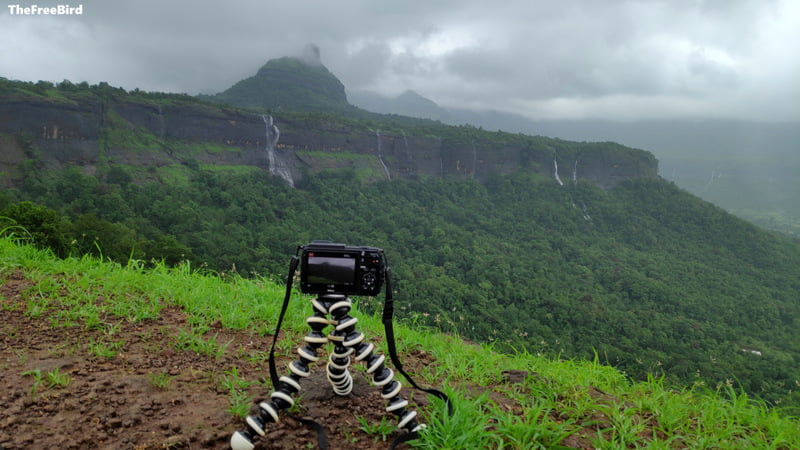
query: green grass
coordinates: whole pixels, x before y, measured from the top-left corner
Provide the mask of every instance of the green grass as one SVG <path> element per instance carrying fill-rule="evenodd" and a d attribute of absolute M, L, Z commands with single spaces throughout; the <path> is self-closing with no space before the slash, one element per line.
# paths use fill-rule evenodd
<path fill-rule="evenodd" d="M 339 161 L 346 161 L 365 160 L 370 161 L 376 158 L 376 155 L 372 154 L 367 154 L 355 153 L 347 150 L 331 151 L 300 150 L 299 150 L 296 150 L 295 153 L 302 157 L 318 158 L 321 159 Z"/>
<path fill-rule="evenodd" d="M 227 391 L 241 390 L 245 390 L 252 385 L 256 383 L 255 381 L 249 381 L 241 377 L 236 366 L 232 366 L 229 370 L 223 372 L 223 374 L 219 376 L 219 381 L 220 387 Z"/>
<path fill-rule="evenodd" d="M 206 141 L 192 142 L 176 140 L 168 140 L 165 145 L 174 150 L 179 151 L 183 154 L 188 155 L 195 155 L 205 153 L 213 154 L 216 153 L 241 153 L 242 149 L 239 147 Z"/>
<path fill-rule="evenodd" d="M 87 345 L 90 352 L 96 356 L 101 358 L 110 359 L 117 355 L 124 345 L 124 341 L 112 341 L 110 342 L 96 341 L 92 339 Z"/>
<path fill-rule="evenodd" d="M 228 399 L 229 405 L 225 412 L 237 417 L 242 418 L 246 417 L 254 401 L 246 392 L 250 386 L 257 383 L 257 381 L 250 381 L 245 379 L 240 375 L 235 365 L 218 377 L 218 383 L 221 388 L 228 393 Z"/>
<path fill-rule="evenodd" d="M 453 402 L 455 412 L 450 416 L 442 401 L 431 397 L 431 406 L 418 411 L 427 427 L 412 445 L 421 448 L 505 448 L 512 449 L 563 448 L 569 444 L 593 448 L 800 448 L 800 422 L 725 384 L 712 390 L 699 381 L 694 385 L 676 391 L 661 379 L 633 382 L 620 372 L 599 362 L 548 358 L 521 352 L 514 354 L 500 353 L 490 345 L 465 343 L 457 336 L 445 335 L 414 323 L 397 323 L 396 330 L 398 349 L 406 369 L 422 384 L 446 390 Z M 105 330 L 106 340 L 88 344 L 96 355 L 108 358 L 125 344 L 112 339 L 121 322 L 158 317 L 163 307 L 183 308 L 190 322 L 175 339 L 176 348 L 218 358 L 222 353 L 236 351 L 207 332 L 217 320 L 223 327 L 265 336 L 274 328 L 283 295 L 283 287 L 264 278 L 249 279 L 204 271 L 186 264 L 172 269 L 161 265 L 149 270 L 134 261 L 126 265 L 105 262 L 89 257 L 62 260 L 9 238 L 0 238 L 0 280 L 10 271 L 18 268 L 32 281 L 29 303 L 17 306 L 32 317 L 55 311 L 52 327 L 78 326 Z M 217 376 L 217 382 L 229 399 L 229 413 L 244 417 L 253 400 L 245 392 L 256 380 L 245 379 L 234 365 Z M 283 326 L 290 337 L 307 334 L 305 319 L 310 310 L 306 297 L 295 293 Z M 380 315 L 354 313 L 359 318 L 358 329 L 385 351 Z M 24 374 L 33 378 L 32 393 L 69 384 L 62 374 L 31 371 Z M 360 424 L 382 440 L 387 424 Z M 167 388 L 171 377 L 155 374 L 150 383 L 159 388 Z M 413 357 L 422 357 L 422 362 L 409 364 Z"/>
<path fill-rule="evenodd" d="M 172 381 L 177 376 L 173 376 L 166 372 L 156 373 L 148 374 L 147 377 L 151 385 L 157 389 L 162 390 L 168 390 Z"/>
<path fill-rule="evenodd" d="M 359 428 L 368 434 L 375 435 L 375 442 L 381 441 L 386 442 L 389 436 L 396 428 L 396 424 L 391 421 L 387 416 L 383 416 L 380 422 L 373 424 L 368 421 L 364 416 L 357 416 L 357 420 L 361 426 Z"/>
<path fill-rule="evenodd" d="M 61 373 L 59 369 L 55 368 L 54 370 L 43 373 L 40 369 L 35 369 L 21 373 L 24 376 L 29 376 L 33 378 L 33 383 L 31 389 L 31 394 L 32 396 L 43 390 L 66 387 L 71 381 L 71 377 L 67 374 Z"/>
<path fill-rule="evenodd" d="M 254 401 L 252 397 L 248 396 L 246 392 L 236 389 L 229 391 L 229 405 L 226 409 L 226 412 L 236 417 L 243 419 L 247 416 L 250 409 Z"/>
<path fill-rule="evenodd" d="M 208 338 L 204 337 L 205 331 L 193 328 L 188 330 L 184 329 L 175 337 L 175 348 L 179 350 L 191 351 L 199 355 L 210 357 L 218 359 L 223 355 L 229 344 L 217 342 L 217 334 Z"/>

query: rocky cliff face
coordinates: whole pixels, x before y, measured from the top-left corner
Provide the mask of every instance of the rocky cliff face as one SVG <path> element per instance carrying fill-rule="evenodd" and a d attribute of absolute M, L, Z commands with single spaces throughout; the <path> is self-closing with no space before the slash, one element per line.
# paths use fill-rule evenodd
<path fill-rule="evenodd" d="M 493 174 L 527 170 L 541 173 L 566 183 L 574 179 L 586 179 L 606 189 L 628 178 L 657 176 L 657 162 L 650 153 L 613 144 L 574 143 L 552 139 L 490 132 L 439 125 L 442 136 L 431 135 L 431 131 L 412 128 L 399 132 L 397 126 L 387 126 L 394 131 L 379 131 L 380 124 L 357 125 L 328 116 L 286 113 L 273 114 L 273 121 L 280 134 L 271 159 L 267 147 L 267 130 L 265 116 L 194 100 L 145 99 L 122 95 L 112 99 L 89 96 L 57 101 L 43 97 L 0 99 L 0 171 L 6 185 L 21 182 L 19 167 L 27 159 L 36 158 L 45 168 L 54 169 L 68 165 L 81 165 L 90 173 L 100 164 L 144 166 L 159 166 L 195 162 L 220 165 L 251 165 L 267 170 L 280 162 L 296 181 L 308 174 L 324 170 L 350 168 L 359 170 L 373 178 L 410 178 L 425 176 L 483 180 Z"/>

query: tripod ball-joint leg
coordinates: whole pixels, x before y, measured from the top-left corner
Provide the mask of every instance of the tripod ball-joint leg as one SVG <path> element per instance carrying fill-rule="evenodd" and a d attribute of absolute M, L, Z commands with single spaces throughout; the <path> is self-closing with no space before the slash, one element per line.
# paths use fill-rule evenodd
<path fill-rule="evenodd" d="M 329 309 L 335 329 L 328 338 L 336 343 L 331 359 L 337 354 L 343 354 L 352 355 L 355 362 L 363 362 L 367 368 L 367 374 L 371 376 L 373 385 L 381 389 L 381 396 L 389 403 L 385 410 L 396 415 L 398 422 L 398 428 L 402 428 L 408 431 L 417 431 L 425 426 L 416 421 L 417 411 L 406 409 L 408 402 L 399 395 L 402 387 L 400 382 L 394 379 L 394 372 L 389 368 L 385 367 L 385 355 L 374 354 L 375 348 L 373 344 L 365 342 L 364 335 L 356 330 L 355 326 L 358 320 L 349 315 L 352 304 L 349 298 L 345 300 L 334 304 Z"/>
<path fill-rule="evenodd" d="M 258 414 L 249 416 L 245 419 L 246 429 L 242 431 L 236 431 L 231 438 L 231 450 L 252 450 L 254 446 L 253 441 L 256 436 L 262 436 L 266 435 L 265 426 L 270 423 L 274 423 L 280 421 L 279 410 L 291 407 L 294 403 L 293 395 L 301 390 L 300 381 L 311 374 L 309 366 L 319 360 L 317 354 L 320 347 L 329 341 L 322 331 L 331 323 L 327 318 L 327 308 L 317 301 L 313 301 L 314 314 L 307 319 L 307 323 L 311 329 L 310 333 L 304 338 L 305 345 L 298 348 L 299 358 L 289 364 L 289 375 L 281 377 L 275 390 L 270 396 L 270 401 L 262 401 L 258 406 Z"/>
<path fill-rule="evenodd" d="M 394 379 L 394 372 L 384 365 L 386 357 L 375 353 L 375 345 L 365 342 L 365 336 L 354 328 L 359 319 L 349 316 L 353 301 L 343 295 L 324 295 L 311 301 L 315 313 L 306 320 L 312 331 L 304 338 L 305 344 L 297 349 L 299 358 L 289 364 L 289 374 L 280 378 L 275 391 L 271 393 L 270 400 L 259 403 L 257 414 L 248 416 L 245 421 L 247 429 L 233 433 L 230 441 L 232 450 L 252 450 L 254 446 L 253 440 L 258 436 L 264 436 L 266 424 L 278 422 L 280 410 L 291 407 L 294 403 L 292 396 L 300 391 L 300 381 L 310 375 L 310 366 L 319 360 L 317 354 L 320 347 L 330 341 L 334 343 L 334 348 L 329 357 L 326 369 L 327 378 L 337 395 L 348 395 L 353 389 L 353 380 L 349 370 L 351 359 L 365 364 L 367 373 L 372 379 L 373 384 L 381 389 L 381 395 L 387 402 L 386 411 L 394 414 L 398 421 L 398 428 L 402 428 L 410 432 L 418 431 L 426 425 L 417 423 L 417 411 L 405 409 L 409 403 L 400 394 L 402 384 Z M 322 331 L 329 325 L 334 325 L 334 331 L 327 337 Z"/>

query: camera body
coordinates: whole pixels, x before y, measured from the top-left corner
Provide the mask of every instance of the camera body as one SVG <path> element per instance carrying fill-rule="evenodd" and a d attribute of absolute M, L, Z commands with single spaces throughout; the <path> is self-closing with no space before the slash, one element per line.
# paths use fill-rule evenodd
<path fill-rule="evenodd" d="M 314 294 L 334 294 L 360 296 L 377 296 L 386 277 L 386 269 L 385 256 L 383 250 L 375 247 L 353 246 L 327 241 L 314 241 L 297 249 L 301 252 L 300 267 L 300 288 L 303 293 Z"/>

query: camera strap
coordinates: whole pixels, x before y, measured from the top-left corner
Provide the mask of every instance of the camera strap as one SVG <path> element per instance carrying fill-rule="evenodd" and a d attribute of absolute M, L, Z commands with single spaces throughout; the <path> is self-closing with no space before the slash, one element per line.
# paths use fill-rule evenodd
<path fill-rule="evenodd" d="M 388 352 L 393 363 L 396 368 L 414 388 L 435 396 L 439 398 L 445 402 L 448 408 L 448 415 L 453 415 L 453 408 L 452 403 L 447 395 L 438 390 L 430 388 L 426 389 L 418 386 L 409 374 L 403 370 L 402 365 L 397 354 L 393 326 L 393 314 L 394 310 L 393 303 L 393 296 L 391 286 L 391 282 L 390 269 L 387 264 L 386 271 L 386 289 L 385 300 L 382 318 L 385 330 Z M 416 437 L 416 432 L 408 433 L 414 435 L 404 440 L 409 440 Z"/>
<path fill-rule="evenodd" d="M 290 262 L 290 267 L 286 282 L 286 290 L 284 299 L 279 316 L 275 332 L 273 336 L 272 342 L 269 354 L 269 366 L 271 381 L 274 389 L 278 389 L 279 380 L 274 357 L 274 349 L 289 302 L 291 295 L 291 290 L 295 273 L 299 264 L 299 258 L 295 255 Z M 317 435 L 318 444 L 321 450 L 327 450 L 327 433 L 324 427 L 316 421 L 299 417 L 287 411 L 286 414 L 291 418 L 314 430 Z"/>

